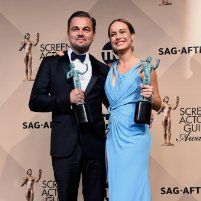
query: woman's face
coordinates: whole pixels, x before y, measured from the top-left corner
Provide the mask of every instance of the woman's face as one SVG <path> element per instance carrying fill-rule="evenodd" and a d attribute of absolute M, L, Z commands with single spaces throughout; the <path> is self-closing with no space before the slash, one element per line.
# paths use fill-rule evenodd
<path fill-rule="evenodd" d="M 131 34 L 128 27 L 125 23 L 117 21 L 111 25 L 109 32 L 110 36 L 110 40 L 113 50 L 117 52 L 117 53 L 132 48 L 132 43 L 134 38 L 134 34 Z"/>

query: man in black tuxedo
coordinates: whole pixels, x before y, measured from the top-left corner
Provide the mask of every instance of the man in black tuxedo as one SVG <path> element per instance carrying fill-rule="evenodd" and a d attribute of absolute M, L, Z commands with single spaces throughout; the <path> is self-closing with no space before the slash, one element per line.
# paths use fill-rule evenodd
<path fill-rule="evenodd" d="M 52 112 L 51 150 L 52 162 L 54 173 L 58 188 L 58 196 L 60 201 L 76 201 L 77 197 L 80 177 L 82 173 L 83 196 L 85 201 L 104 201 L 105 177 L 106 177 L 105 164 L 105 126 L 102 114 L 102 103 L 108 104 L 104 91 L 104 87 L 105 81 L 109 68 L 88 53 L 91 44 L 94 39 L 96 22 L 87 12 L 79 11 L 72 14 L 68 21 L 68 36 L 71 48 L 65 52 L 63 56 L 53 56 L 44 58 L 38 71 L 31 93 L 29 104 L 31 110 L 37 112 Z M 91 107 L 92 107 L 94 112 L 93 123 L 81 124 L 77 123 L 74 110 L 75 105 L 83 101 Z M 80 75 L 81 89 L 75 89 L 73 83 L 73 78 L 66 79 L 66 75 L 70 70 L 70 63 L 74 65 L 77 71 L 84 72 L 88 66 L 87 73 Z"/>

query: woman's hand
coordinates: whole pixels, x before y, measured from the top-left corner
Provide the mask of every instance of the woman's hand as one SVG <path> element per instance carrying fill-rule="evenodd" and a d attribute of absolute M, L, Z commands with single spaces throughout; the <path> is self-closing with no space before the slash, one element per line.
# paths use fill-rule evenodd
<path fill-rule="evenodd" d="M 60 56 L 64 56 L 64 52 L 62 51 L 57 51 L 56 54 Z"/>
<path fill-rule="evenodd" d="M 153 87 L 149 85 L 146 85 L 140 84 L 141 90 L 142 88 L 140 95 L 148 99 L 152 99 L 153 93 Z"/>

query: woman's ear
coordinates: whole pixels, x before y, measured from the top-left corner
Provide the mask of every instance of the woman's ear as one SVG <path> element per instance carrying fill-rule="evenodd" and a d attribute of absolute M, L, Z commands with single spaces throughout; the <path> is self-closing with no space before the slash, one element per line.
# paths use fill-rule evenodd
<path fill-rule="evenodd" d="M 132 34 L 131 38 L 132 38 L 131 40 L 133 43 L 134 39 L 134 34 Z"/>

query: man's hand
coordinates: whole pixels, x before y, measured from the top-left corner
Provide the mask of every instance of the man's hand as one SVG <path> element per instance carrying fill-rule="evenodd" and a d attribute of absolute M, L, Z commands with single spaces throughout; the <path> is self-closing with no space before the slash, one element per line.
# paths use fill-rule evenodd
<path fill-rule="evenodd" d="M 85 102 L 84 101 L 84 91 L 80 89 L 73 89 L 70 94 L 70 102 L 74 104 L 81 103 Z"/>

